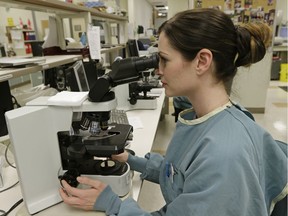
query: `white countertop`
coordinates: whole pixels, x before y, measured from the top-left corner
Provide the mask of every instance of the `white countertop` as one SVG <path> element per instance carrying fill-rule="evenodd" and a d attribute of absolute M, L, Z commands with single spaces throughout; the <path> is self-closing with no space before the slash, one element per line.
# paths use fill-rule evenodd
<path fill-rule="evenodd" d="M 274 45 L 273 50 L 273 51 L 277 52 L 280 51 L 284 51 L 285 52 L 286 51 L 287 53 L 288 49 L 288 43 L 283 43 L 279 45 Z"/>

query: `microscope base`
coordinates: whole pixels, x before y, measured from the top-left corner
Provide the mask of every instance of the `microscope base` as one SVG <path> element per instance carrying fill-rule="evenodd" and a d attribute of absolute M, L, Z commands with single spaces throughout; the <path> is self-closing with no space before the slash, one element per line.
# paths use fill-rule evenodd
<path fill-rule="evenodd" d="M 112 175 L 114 174 L 108 175 L 90 175 L 84 174 L 80 176 L 84 176 L 101 181 L 109 185 L 112 189 L 119 197 L 123 197 L 127 195 L 129 193 L 132 186 L 132 174 L 130 168 L 130 167 L 127 163 L 128 168 L 125 173 L 124 173 L 121 175 Z M 79 185 L 78 188 L 85 188 L 85 186 L 81 185 Z"/>

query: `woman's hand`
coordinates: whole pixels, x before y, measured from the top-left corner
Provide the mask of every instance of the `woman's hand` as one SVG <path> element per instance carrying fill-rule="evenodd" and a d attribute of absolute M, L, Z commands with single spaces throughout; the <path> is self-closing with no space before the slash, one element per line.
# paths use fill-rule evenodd
<path fill-rule="evenodd" d="M 64 180 L 61 181 L 63 188 L 60 189 L 60 195 L 65 203 L 71 206 L 82 209 L 87 210 L 93 210 L 93 207 L 97 199 L 101 193 L 107 186 L 107 185 L 100 181 L 91 179 L 86 177 L 77 177 L 77 181 L 81 184 L 87 185 L 88 187 L 84 189 L 80 189 L 78 188 L 72 187 Z"/>
<path fill-rule="evenodd" d="M 120 162 L 127 162 L 129 154 L 127 151 L 124 151 L 124 152 L 117 155 L 113 155 L 111 156 L 112 160 L 116 160 Z"/>

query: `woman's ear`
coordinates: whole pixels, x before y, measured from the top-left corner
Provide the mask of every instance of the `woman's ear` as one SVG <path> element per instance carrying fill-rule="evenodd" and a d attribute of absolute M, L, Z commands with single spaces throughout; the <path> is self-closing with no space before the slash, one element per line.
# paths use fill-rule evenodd
<path fill-rule="evenodd" d="M 212 63 L 213 55 L 211 51 L 207 49 L 202 49 L 197 53 L 196 58 L 196 70 L 199 75 L 203 73 L 209 69 Z"/>

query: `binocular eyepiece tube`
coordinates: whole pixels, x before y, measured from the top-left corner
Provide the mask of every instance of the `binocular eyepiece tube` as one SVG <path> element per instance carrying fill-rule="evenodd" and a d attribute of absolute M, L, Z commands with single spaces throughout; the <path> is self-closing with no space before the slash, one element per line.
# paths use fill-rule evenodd
<path fill-rule="evenodd" d="M 99 78 L 89 92 L 89 99 L 94 102 L 99 102 L 104 100 L 104 96 L 108 94 L 111 88 L 119 85 L 136 81 L 142 76 L 142 72 L 150 69 L 154 69 L 158 68 L 159 59 L 158 54 L 155 53 L 149 56 L 137 57 L 132 57 L 121 59 L 116 59 L 111 66 L 111 71 Z"/>

